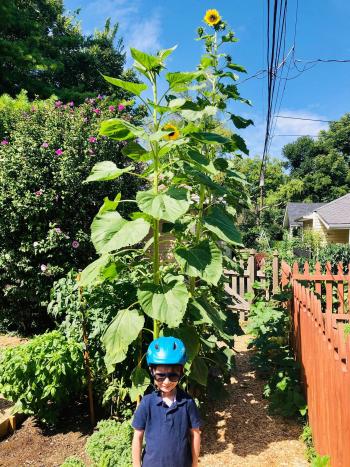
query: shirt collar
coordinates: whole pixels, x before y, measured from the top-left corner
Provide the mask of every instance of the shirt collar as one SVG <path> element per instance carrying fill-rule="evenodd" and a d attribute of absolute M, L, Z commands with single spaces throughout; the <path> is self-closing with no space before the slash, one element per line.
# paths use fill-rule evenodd
<path fill-rule="evenodd" d="M 176 397 L 176 405 L 178 406 L 183 405 L 186 401 L 185 392 L 179 388 L 177 388 Z M 155 390 L 152 394 L 155 401 L 156 405 L 161 405 L 163 401 L 161 394 L 159 390 Z"/>

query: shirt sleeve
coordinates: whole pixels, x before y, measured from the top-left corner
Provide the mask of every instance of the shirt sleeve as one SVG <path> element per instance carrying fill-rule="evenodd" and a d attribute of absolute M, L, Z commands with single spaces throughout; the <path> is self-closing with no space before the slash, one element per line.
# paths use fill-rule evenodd
<path fill-rule="evenodd" d="M 139 430 L 144 430 L 146 426 L 148 410 L 147 407 L 148 405 L 145 397 L 141 401 L 134 414 L 132 425 L 133 428 Z"/>
<path fill-rule="evenodd" d="M 187 408 L 189 419 L 189 427 L 192 428 L 196 429 L 201 427 L 202 423 L 202 421 L 200 417 L 199 412 L 195 403 L 193 399 L 190 399 L 187 404 Z"/>

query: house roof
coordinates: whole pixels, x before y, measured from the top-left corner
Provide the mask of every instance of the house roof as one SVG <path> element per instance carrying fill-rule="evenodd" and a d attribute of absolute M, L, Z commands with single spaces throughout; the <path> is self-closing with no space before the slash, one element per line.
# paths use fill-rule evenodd
<path fill-rule="evenodd" d="M 347 194 L 316 209 L 317 213 L 325 224 L 327 228 L 350 228 L 350 193 Z"/>
<path fill-rule="evenodd" d="M 298 227 L 303 225 L 301 221 L 297 220 L 311 213 L 321 207 L 325 205 L 325 203 L 306 203 L 294 202 L 290 202 L 286 204 L 286 208 L 283 225 L 285 227 Z"/>

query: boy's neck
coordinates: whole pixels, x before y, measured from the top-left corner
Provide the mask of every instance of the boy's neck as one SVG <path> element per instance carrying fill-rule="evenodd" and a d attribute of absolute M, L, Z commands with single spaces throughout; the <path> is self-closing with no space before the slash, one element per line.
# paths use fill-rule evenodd
<path fill-rule="evenodd" d="M 176 387 L 169 392 L 163 393 L 165 392 L 160 391 L 161 395 L 162 398 L 169 399 L 174 399 L 176 395 L 177 389 L 177 387 Z"/>

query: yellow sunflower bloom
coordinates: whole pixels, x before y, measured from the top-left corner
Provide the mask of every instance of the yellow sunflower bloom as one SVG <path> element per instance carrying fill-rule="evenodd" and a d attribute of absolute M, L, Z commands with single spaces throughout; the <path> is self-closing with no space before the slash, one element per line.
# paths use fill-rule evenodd
<path fill-rule="evenodd" d="M 174 125 L 169 123 L 170 124 L 166 124 L 163 128 L 164 131 L 170 131 L 164 138 L 167 140 L 175 140 L 179 138 L 180 134 L 180 132 L 178 128 Z"/>
<path fill-rule="evenodd" d="M 205 15 L 204 20 L 209 26 L 215 26 L 221 21 L 221 17 L 219 13 L 216 9 L 209 9 L 211 10 L 207 10 Z"/>

